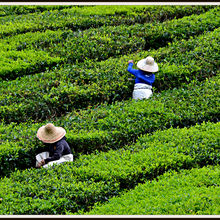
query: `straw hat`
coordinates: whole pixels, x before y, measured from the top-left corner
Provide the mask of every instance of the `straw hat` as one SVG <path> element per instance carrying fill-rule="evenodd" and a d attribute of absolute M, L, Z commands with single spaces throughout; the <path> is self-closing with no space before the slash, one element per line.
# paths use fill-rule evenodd
<path fill-rule="evenodd" d="M 64 137 L 66 133 L 65 129 L 61 127 L 55 127 L 52 123 L 48 123 L 48 124 L 39 128 L 37 132 L 37 137 L 42 141 L 45 143 L 54 143 L 58 141 Z"/>
<path fill-rule="evenodd" d="M 148 57 L 139 61 L 138 60 L 137 67 L 140 69 L 144 71 L 151 72 L 157 72 L 158 70 L 158 66 L 156 62 L 155 62 L 153 57 L 149 56 Z"/>

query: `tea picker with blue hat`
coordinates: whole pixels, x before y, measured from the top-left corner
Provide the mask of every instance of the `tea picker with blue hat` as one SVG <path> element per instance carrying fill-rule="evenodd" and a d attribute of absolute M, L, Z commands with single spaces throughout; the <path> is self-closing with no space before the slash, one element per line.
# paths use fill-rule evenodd
<path fill-rule="evenodd" d="M 154 61 L 153 57 L 150 56 L 146 57 L 146 58 L 139 61 L 138 61 L 137 65 L 138 69 L 134 69 L 132 68 L 134 64 L 133 60 L 129 60 L 128 62 L 128 66 L 127 71 L 134 75 L 136 77 L 135 80 L 134 90 L 133 91 L 132 98 L 136 100 L 140 99 L 146 99 L 150 98 L 153 94 L 152 89 L 152 84 L 154 83 L 155 79 L 154 71 L 155 72 L 159 71 L 158 70 L 158 66 L 156 62 Z"/>

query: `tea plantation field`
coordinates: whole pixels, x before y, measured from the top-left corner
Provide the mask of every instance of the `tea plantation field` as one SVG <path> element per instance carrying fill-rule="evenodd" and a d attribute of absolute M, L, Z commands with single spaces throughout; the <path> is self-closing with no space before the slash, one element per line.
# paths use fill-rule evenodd
<path fill-rule="evenodd" d="M 6 6 L 0 5 L 0 12 L 0 215 L 164 215 L 220 215 L 220 70 L 220 7 L 216 5 L 129 5 L 106 5 Z M 67 140 L 74 154 L 74 161 L 54 166 L 48 169 L 35 169 L 35 156 L 44 146 L 36 137 L 37 129 L 49 122 L 65 128 Z M 127 71 L 128 61 L 132 59 L 135 63 L 148 56 L 153 56 L 160 69 L 155 75 L 156 79 L 153 85 L 153 96 L 147 100 L 131 100 L 134 83 L 134 77 Z"/>

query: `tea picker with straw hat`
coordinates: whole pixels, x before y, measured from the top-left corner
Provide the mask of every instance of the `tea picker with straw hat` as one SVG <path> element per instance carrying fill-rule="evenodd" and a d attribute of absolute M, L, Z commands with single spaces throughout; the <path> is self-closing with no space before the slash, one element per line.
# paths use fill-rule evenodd
<path fill-rule="evenodd" d="M 40 127 L 37 132 L 37 136 L 39 140 L 40 140 L 45 144 L 48 151 L 44 152 L 41 153 L 36 156 L 36 167 L 39 167 L 43 166 L 45 168 L 49 168 L 47 167 L 54 164 L 58 164 L 69 161 L 73 161 L 73 155 L 70 148 L 68 143 L 67 143 L 65 135 L 66 133 L 65 129 L 61 127 L 57 127 L 52 124 L 53 123 L 49 123 L 44 126 Z"/>
<path fill-rule="evenodd" d="M 127 71 L 134 75 L 136 77 L 135 82 L 132 98 L 136 100 L 141 99 L 147 99 L 152 96 L 152 84 L 153 84 L 155 80 L 155 76 L 153 73 L 158 71 L 158 66 L 156 62 L 154 61 L 153 57 L 149 56 L 148 57 L 139 61 L 138 62 L 137 64 L 138 70 L 132 68 L 134 63 L 133 60 L 129 60 L 128 62 L 128 66 Z"/>

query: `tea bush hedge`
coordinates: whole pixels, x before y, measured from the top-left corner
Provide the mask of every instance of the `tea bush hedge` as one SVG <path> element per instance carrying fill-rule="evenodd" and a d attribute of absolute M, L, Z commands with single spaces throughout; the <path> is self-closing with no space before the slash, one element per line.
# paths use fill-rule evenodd
<path fill-rule="evenodd" d="M 59 31 L 54 32 L 50 31 L 46 31 L 41 33 L 35 33 L 33 37 L 33 33 L 28 33 L 24 35 L 16 35 L 15 38 L 17 39 L 10 38 L 10 40 L 5 40 L 5 39 L 0 42 L 0 62 L 2 65 L 0 72 L 0 80 L 8 80 L 15 79 L 19 76 L 27 75 L 36 73 L 36 71 L 42 71 L 46 70 L 46 67 L 51 67 L 62 62 L 65 60 L 54 55 L 50 56 L 47 51 L 40 50 L 36 50 L 36 48 L 28 48 L 24 50 L 20 48 L 19 44 L 25 45 L 29 43 L 38 42 L 40 45 L 44 43 L 44 47 L 48 46 L 52 42 L 61 38 L 61 35 L 65 32 Z M 51 61 L 55 62 L 51 66 Z"/>
<path fill-rule="evenodd" d="M 94 202 L 100 201 L 106 201 L 108 196 L 113 196 L 117 193 L 119 186 L 113 180 L 96 182 L 91 179 L 83 181 L 78 181 L 75 175 L 71 173 L 65 173 L 69 170 L 63 170 L 64 177 L 60 176 L 55 176 L 53 168 L 52 170 L 45 172 L 34 172 L 37 170 L 29 170 L 29 176 L 23 176 L 23 181 L 15 181 L 16 176 L 1 182 L 1 196 L 0 211 L 1 215 L 12 215 L 17 214 L 30 215 L 34 214 L 39 215 L 46 215 L 52 213 L 55 215 L 63 213 L 67 210 L 78 210 L 83 207 L 88 207 L 94 204 Z M 5 197 L 3 190 L 8 192 L 8 196 Z M 5 189 L 7 184 L 9 190 Z"/>
<path fill-rule="evenodd" d="M 208 164 L 219 164 L 220 153 L 217 149 L 219 142 L 220 123 L 204 123 L 191 128 L 175 129 L 171 128 L 166 131 L 157 131 L 154 136 L 148 135 L 144 136 L 134 146 L 129 146 L 127 150 L 122 149 L 115 151 L 104 152 L 82 156 L 71 163 L 56 165 L 51 169 L 28 169 L 24 171 L 17 171 L 11 174 L 10 178 L 2 178 L 0 184 L 0 198 L 2 198 L 0 205 L 0 214 L 65 214 L 68 212 L 76 212 L 80 210 L 87 211 L 97 202 L 105 202 L 111 197 L 119 194 L 124 190 L 131 188 L 140 183 L 144 183 L 148 179 L 152 179 L 171 169 L 176 170 L 183 169 L 187 169 Z"/>
<path fill-rule="evenodd" d="M 201 81 L 216 74 L 216 72 L 219 68 L 219 57 L 215 55 L 219 48 L 219 42 L 220 30 L 219 28 L 214 31 L 188 40 L 179 41 L 171 44 L 167 47 L 146 52 L 142 52 L 103 61 L 98 63 L 90 62 L 85 64 L 69 66 L 67 65 L 56 70 L 24 77 L 13 81 L 0 83 L 1 87 L 0 104 L 1 102 L 0 112 L 2 112 L 0 119 L 6 122 L 20 122 L 25 121 L 31 118 L 36 121 L 41 120 L 48 119 L 48 115 L 52 117 L 56 117 L 71 111 L 73 108 L 78 109 L 105 102 L 111 103 L 117 100 L 121 101 L 130 97 L 133 89 L 133 85 L 134 81 L 128 81 L 130 75 L 127 71 L 127 61 L 132 58 L 136 61 L 150 55 L 159 61 L 159 71 L 156 75 L 156 80 L 154 84 L 154 92 L 180 87 L 183 83 L 188 83 L 192 80 L 196 80 Z M 209 58 L 206 63 L 203 60 Z"/>
<path fill-rule="evenodd" d="M 160 29 L 168 30 L 172 33 L 172 37 L 166 40 L 167 43 L 177 39 L 187 39 L 191 36 L 197 35 L 202 33 L 205 31 L 209 31 L 213 30 L 219 26 L 219 16 L 216 16 L 219 10 L 219 6 L 205 13 L 200 15 L 196 15 L 186 16 L 183 18 L 176 20 L 176 23 L 183 25 L 179 27 L 175 26 L 175 22 L 173 23 L 166 22 L 157 25 L 153 25 L 148 23 L 144 25 L 140 24 L 129 26 L 124 25 L 103 27 L 99 28 L 93 28 L 83 31 L 74 32 L 69 30 L 63 31 L 50 31 L 21 34 L 8 38 L 3 39 L 0 45 L 0 51 L 13 50 L 15 54 L 20 54 L 20 50 L 42 50 L 47 51 L 50 57 L 59 57 L 68 63 L 73 63 L 83 62 L 88 59 L 98 60 L 104 60 L 110 57 L 116 57 L 120 55 L 131 53 L 138 50 L 143 50 L 146 46 L 146 36 L 149 35 L 156 39 L 159 33 L 152 31 L 154 30 L 158 30 L 162 37 L 163 33 Z M 5 76 L 2 78 L 15 79 L 18 75 L 14 72 L 15 64 L 8 64 L 10 67 L 10 71 L 4 73 L 4 69 L 0 72 L 0 76 Z M 151 42 L 152 44 L 147 43 L 147 47 L 155 48 L 159 45 L 155 42 Z M 36 68 L 36 72 L 44 71 L 46 69 Z M 23 75 L 21 66 L 19 76 Z M 165 45 L 161 40 L 161 46 Z M 185 36 L 179 34 L 184 32 Z M 188 28 L 189 25 L 192 28 Z"/>
<path fill-rule="evenodd" d="M 143 185 L 139 185 L 134 189 L 117 198 L 113 198 L 102 205 L 97 206 L 89 212 L 79 214 L 88 215 L 219 215 L 220 211 L 219 188 L 219 184 L 220 178 L 219 173 L 220 165 L 212 166 L 188 170 L 184 170 L 179 173 L 173 171 L 166 173 L 158 178 L 158 180 L 149 181 Z"/>
<path fill-rule="evenodd" d="M 172 38 L 169 42 L 175 39 L 187 39 L 191 36 L 200 34 L 206 31 L 211 31 L 220 26 L 220 19 L 218 15 L 220 7 L 217 7 L 205 13 L 200 15 L 196 15 L 186 16 L 184 18 L 178 19 L 177 18 L 176 23 L 180 24 L 179 28 L 172 23 L 174 19 L 172 21 L 168 21 L 158 25 L 150 24 L 141 25 L 141 24 L 130 26 L 121 25 L 116 27 L 102 27 L 98 29 L 93 29 L 83 32 L 78 33 L 76 41 L 75 40 L 75 33 L 71 33 L 65 40 L 58 43 L 54 47 L 50 47 L 48 51 L 53 54 L 57 54 L 62 57 L 66 57 L 67 61 L 70 60 L 72 61 L 77 60 L 81 62 L 88 58 L 91 59 L 105 60 L 111 56 L 113 56 L 130 53 L 139 49 L 144 49 L 144 47 L 156 48 L 156 42 L 146 43 L 146 38 L 148 38 L 148 35 L 155 39 L 158 34 L 153 31 L 156 27 L 160 33 L 160 38 L 165 31 L 161 33 L 165 26 L 167 26 L 166 31 L 170 31 L 172 34 Z M 178 34 L 185 32 L 184 36 Z M 166 45 L 161 42 L 160 46 Z M 187 27 L 190 25 L 190 28 Z"/>
<path fill-rule="evenodd" d="M 32 74 L 35 73 L 36 69 L 42 70 L 46 70 L 46 68 L 49 68 L 54 66 L 63 61 L 63 59 L 58 57 L 50 57 L 48 53 L 44 51 L 26 50 L 24 51 L 15 52 L 13 51 L 1 51 L 0 57 L 1 61 L 1 66 L 2 64 L 0 75 L 0 84 L 2 80 L 6 80 L 18 77 L 21 73 L 22 70 L 22 75 Z"/>
<path fill-rule="evenodd" d="M 220 7 L 216 7 L 216 8 L 210 10 L 210 11 L 200 15 L 196 15 L 186 16 L 181 19 L 173 19 L 170 21 L 165 22 L 160 25 L 156 26 L 152 25 L 150 30 L 146 32 L 145 38 L 146 40 L 145 49 L 151 48 L 152 46 L 155 48 L 159 48 L 176 39 L 187 39 L 191 36 L 204 32 L 204 28 L 209 31 L 210 31 L 218 27 L 219 27 L 220 21 L 219 11 Z"/>
<path fill-rule="evenodd" d="M 195 14 L 199 14 L 208 10 L 217 6 L 213 5 L 190 5 L 192 6 L 186 5 L 162 5 L 164 6 L 156 5 L 158 6 L 152 5 L 119 5 L 121 6 L 115 5 L 93 5 L 91 8 L 91 4 L 88 8 L 88 6 L 79 8 L 75 10 L 75 14 L 78 15 L 82 15 L 86 16 L 93 15 L 97 15 L 101 16 L 116 15 L 114 16 L 120 15 L 127 16 L 148 15 L 148 17 L 148 18 L 144 17 L 144 19 L 151 19 L 150 16 L 157 20 L 162 19 L 162 20 L 166 20 L 173 17 L 181 17 L 195 13 Z M 68 9 L 64 9 L 63 11 L 69 11 Z M 160 11 L 160 13 L 157 12 Z"/>
<path fill-rule="evenodd" d="M 105 13 L 102 6 L 85 6 L 74 7 L 58 10 L 19 16 L 11 15 L 0 18 L 0 22 L 7 23 L 8 27 L 1 28 L 3 36 L 10 33 L 10 37 L 2 39 L 0 45 L 0 78 L 0 105 L 1 110 L 0 135 L 0 215 L 48 215 L 81 214 L 104 213 L 116 205 L 115 201 L 119 203 L 119 209 L 122 200 L 126 200 L 128 211 L 123 214 L 134 213 L 145 214 L 146 205 L 150 204 L 149 214 L 215 214 L 220 212 L 218 199 L 219 183 L 220 141 L 219 104 L 220 99 L 219 50 L 219 6 L 195 7 L 163 7 L 159 14 L 159 7 L 149 6 L 134 6 L 132 12 L 132 6 L 115 7 L 105 6 Z M 54 166 L 48 169 L 35 169 L 35 155 L 43 150 L 42 144 L 36 136 L 37 129 L 48 122 L 64 127 L 67 131 L 67 140 L 74 154 L 74 161 Z M 130 100 L 134 82 L 127 79 L 132 76 L 126 71 L 128 59 L 137 61 L 149 55 L 153 56 L 159 64 L 160 69 L 154 87 L 154 96 L 147 100 Z M 20 31 L 36 31 L 38 27 L 40 31 L 34 33 L 16 34 Z M 150 20 L 149 8 L 155 17 Z M 72 22 L 77 17 L 79 27 Z M 66 19 L 63 23 L 60 18 L 65 15 Z M 35 18 L 36 22 L 24 22 Z M 176 16 L 172 21 L 158 22 L 171 19 Z M 54 21 L 54 25 L 44 21 Z M 96 29 L 92 25 L 103 26 Z M 134 194 L 132 199 L 130 193 Z"/>
<path fill-rule="evenodd" d="M 74 6 L 62 5 L 18 5 L 0 5 L 0 17 L 12 15 L 16 15 L 15 16 L 19 15 L 23 14 L 22 15 L 30 13 L 42 12 L 46 10 L 50 10 L 61 9 L 65 8 L 74 7 Z M 77 6 L 75 6 L 75 7 L 79 7 Z M 1 17 L 0 20 L 1 22 Z"/>
<path fill-rule="evenodd" d="M 122 102 L 117 102 L 111 105 L 100 106 L 86 110 L 76 111 L 68 115 L 53 122 L 58 126 L 64 127 L 67 131 L 67 139 L 76 156 L 79 153 L 90 153 L 96 150 L 100 150 L 105 151 L 111 149 L 117 149 L 125 145 L 133 142 L 142 134 L 151 133 L 159 129 L 163 130 L 173 126 L 174 127 L 180 126 L 183 127 L 188 126 L 205 121 L 210 121 L 217 122 L 219 119 L 219 111 L 218 107 L 219 99 L 219 87 L 220 81 L 219 75 L 202 83 L 194 82 L 179 89 L 169 90 L 156 95 L 148 100 L 130 100 Z M 17 127 L 13 124 L 8 127 L 1 123 L 0 131 L 3 131 L 0 137 L 1 141 L 1 155 L 0 160 L 3 168 L 0 172 L 4 175 L 11 172 L 16 168 L 30 167 L 34 165 L 34 156 L 36 152 L 42 145 L 36 137 L 36 133 L 38 128 L 47 122 L 42 123 L 30 124 L 22 124 Z M 8 144 L 5 145 L 5 140 L 12 141 L 10 150 L 14 151 L 13 145 L 14 141 L 24 148 L 16 150 L 20 155 L 26 154 L 26 161 L 20 160 L 20 156 L 13 163 L 7 162 L 13 159 L 13 154 L 4 153 L 8 148 Z"/>
<path fill-rule="evenodd" d="M 49 10 L 46 7 L 42 9 L 48 10 L 41 13 L 35 13 L 25 15 L 23 14 L 20 16 L 16 15 L 4 17 L 0 19 L 1 26 L 0 37 L 9 36 L 21 33 L 31 32 L 49 29 L 54 30 L 61 28 L 61 29 L 70 28 L 73 30 L 81 29 L 79 30 L 87 29 L 93 27 L 98 27 L 104 25 L 115 25 L 124 24 L 129 25 L 137 23 L 143 23 L 155 21 L 159 21 L 161 22 L 175 17 L 179 18 L 187 15 L 204 13 L 215 6 L 145 6 L 106 6 L 101 6 L 97 5 L 92 7 L 72 7 L 61 11 L 59 7 L 57 11 L 55 6 L 53 11 Z"/>
<path fill-rule="evenodd" d="M 197 35 L 202 33 L 205 31 L 211 31 L 220 26 L 220 16 L 218 16 L 220 7 L 217 7 L 207 12 L 200 15 L 196 15 L 186 16 L 182 18 L 170 21 L 166 21 L 161 24 L 151 24 L 147 23 L 143 25 L 139 24 L 131 26 L 120 25 L 116 27 L 102 27 L 98 29 L 90 30 L 87 32 L 80 32 L 77 37 L 82 39 L 75 41 L 74 43 L 75 33 L 68 35 L 64 42 L 60 42 L 54 47 L 50 48 L 49 52 L 55 53 L 62 57 L 66 56 L 68 60 L 72 60 L 72 56 L 77 57 L 79 62 L 83 61 L 88 58 L 93 59 L 104 60 L 111 56 L 130 53 L 139 49 L 154 48 L 161 47 L 174 40 L 178 39 L 187 39 L 191 36 Z M 82 53 L 81 44 L 84 49 Z M 169 35 L 165 39 L 164 35 Z M 82 43 L 82 40 L 87 43 Z M 158 40 L 157 44 L 157 38 L 162 40 Z M 77 49 L 75 48 L 77 43 Z"/>

